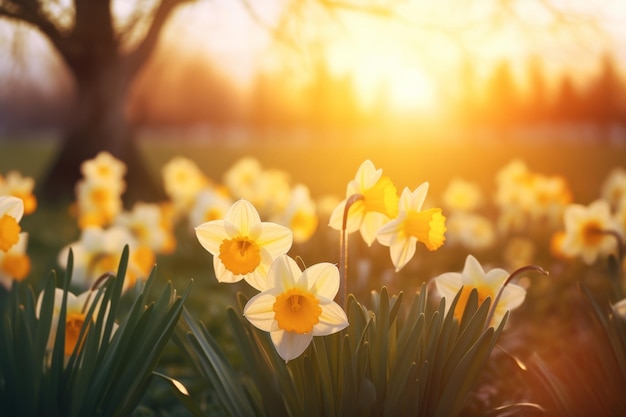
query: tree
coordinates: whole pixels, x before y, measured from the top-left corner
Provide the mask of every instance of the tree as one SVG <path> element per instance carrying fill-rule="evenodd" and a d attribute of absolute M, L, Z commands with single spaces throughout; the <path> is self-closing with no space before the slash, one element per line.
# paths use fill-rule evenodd
<path fill-rule="evenodd" d="M 73 196 L 73 186 L 80 177 L 79 167 L 84 160 L 94 157 L 97 152 L 105 150 L 127 163 L 127 183 L 137 198 L 153 197 L 158 191 L 139 153 L 136 141 L 130 140 L 133 132 L 124 113 L 125 105 L 130 85 L 153 51 L 162 28 L 176 7 L 191 0 L 162 0 L 154 4 L 139 0 L 134 10 L 123 22 L 116 22 L 112 7 L 112 0 L 73 0 L 66 6 L 61 2 L 54 2 L 55 8 L 48 2 L 33 0 L 0 0 L 0 16 L 31 25 L 42 33 L 60 55 L 74 79 L 76 95 L 71 126 L 46 178 L 41 184 L 42 197 L 55 200 Z M 139 41 L 135 40 L 145 27 L 145 34 Z"/>

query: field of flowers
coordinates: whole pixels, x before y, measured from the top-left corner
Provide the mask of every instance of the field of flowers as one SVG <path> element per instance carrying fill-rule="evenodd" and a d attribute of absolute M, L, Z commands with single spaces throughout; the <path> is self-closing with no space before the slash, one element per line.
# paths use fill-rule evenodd
<path fill-rule="evenodd" d="M 626 168 L 622 147 L 592 156 L 583 148 L 559 155 L 538 149 L 508 157 L 480 145 L 471 158 L 439 154 L 417 168 L 405 154 L 394 163 L 384 152 L 353 151 L 349 157 L 316 160 L 305 152 L 292 159 L 293 173 L 282 167 L 280 153 L 262 163 L 255 152 L 205 165 L 193 150 L 153 153 L 150 160 L 168 199 L 125 204 L 125 165 L 105 151 L 84 162 L 73 202 L 68 205 L 44 206 L 35 195 L 36 178 L 21 168 L 4 169 L 0 174 L 0 406 L 11 415 L 131 415 L 142 416 L 275 415 L 567 416 L 590 415 L 609 416 L 626 415 L 626 318 L 624 240 L 626 232 Z"/>

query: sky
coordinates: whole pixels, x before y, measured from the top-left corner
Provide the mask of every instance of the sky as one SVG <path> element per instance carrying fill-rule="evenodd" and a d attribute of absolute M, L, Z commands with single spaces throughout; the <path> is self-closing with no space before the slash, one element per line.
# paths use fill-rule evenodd
<path fill-rule="evenodd" d="M 546 71 L 556 77 L 567 70 L 582 78 L 597 71 L 597 57 L 610 50 L 623 66 L 626 61 L 626 0 L 509 0 L 510 8 L 503 10 L 493 9 L 494 1 L 481 0 L 468 2 L 456 0 L 440 1 L 415 0 L 402 2 L 395 17 L 386 19 L 359 12 L 341 11 L 331 17 L 314 7 L 307 8 L 304 17 L 299 20 L 298 35 L 316 45 L 322 44 L 334 73 L 353 75 L 363 99 L 371 101 L 382 84 L 389 88 L 392 101 L 399 107 L 431 108 L 435 106 L 442 87 L 454 85 L 461 66 L 470 59 L 479 78 L 487 77 L 496 61 L 507 58 L 519 73 L 525 71 L 530 57 L 540 57 Z M 181 8 L 171 23 L 167 37 L 189 36 L 189 47 L 204 51 L 215 57 L 215 63 L 242 85 L 250 83 L 258 67 L 278 65 L 275 61 L 287 60 L 284 54 L 268 53 L 275 44 L 269 32 L 253 19 L 240 1 L 214 0 Z M 285 0 L 257 0 L 253 3 L 259 20 L 271 28 L 279 18 Z"/>
<path fill-rule="evenodd" d="M 192 3 L 178 9 L 163 34 L 163 40 L 212 57 L 216 67 L 226 73 L 244 88 L 250 85 L 259 68 L 277 68 L 291 64 L 294 77 L 306 77 L 311 58 L 322 51 L 333 73 L 352 75 L 363 100 L 372 100 L 383 85 L 389 89 L 392 104 L 401 109 L 434 109 L 447 88 L 454 89 L 463 65 L 470 60 L 478 77 L 486 77 L 498 60 L 507 58 L 520 73 L 525 70 L 529 57 L 538 56 L 549 73 L 557 76 L 566 70 L 583 77 L 597 71 L 597 57 L 606 51 L 612 51 L 622 69 L 626 63 L 626 0 L 509 0 L 507 9 L 493 9 L 494 0 L 443 0 L 435 2 L 427 0 L 398 1 L 397 14 L 390 18 L 379 18 L 366 13 L 340 10 L 333 14 L 314 6 L 306 8 L 288 29 L 287 35 L 297 35 L 296 47 L 279 46 L 266 27 L 275 27 L 289 0 L 211 0 Z M 46 43 L 40 36 L 22 28 L 28 44 L 17 61 L 12 53 L 12 29 L 0 20 L 0 58 L 0 75 L 10 72 L 21 74 L 45 89 L 55 89 L 60 82 L 46 79 L 51 69 L 62 64 L 53 57 L 43 66 L 36 62 L 43 56 L 49 56 Z M 128 0 L 114 0 L 116 9 L 121 13 L 136 2 Z M 246 8 L 245 3 L 253 7 L 255 19 Z M 301 1 L 310 5 L 314 1 Z"/>

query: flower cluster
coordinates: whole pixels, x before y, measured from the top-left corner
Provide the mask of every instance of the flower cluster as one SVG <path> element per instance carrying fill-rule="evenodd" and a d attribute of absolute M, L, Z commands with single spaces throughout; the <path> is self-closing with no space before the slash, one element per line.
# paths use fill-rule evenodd
<path fill-rule="evenodd" d="M 269 222 L 262 222 L 258 212 L 250 202 L 240 199 L 229 208 L 223 220 L 212 220 L 196 227 L 196 235 L 202 246 L 213 255 L 214 270 L 218 281 L 231 283 L 244 280 L 260 292 L 245 305 L 244 314 L 249 321 L 260 329 L 269 332 L 279 355 L 286 361 L 296 358 L 307 348 L 313 337 L 335 333 L 348 325 L 345 313 L 333 300 L 339 288 L 339 273 L 336 266 L 324 263 L 311 266 L 303 272 L 292 258 L 285 254 L 290 250 L 293 239 L 292 232 L 284 226 Z"/>
<path fill-rule="evenodd" d="M 531 171 L 523 161 L 515 159 L 499 171 L 496 176 L 496 192 L 495 201 L 500 211 L 498 222 L 499 229 L 504 232 L 511 231 L 520 231 L 532 224 L 544 224 L 550 227 L 557 227 L 560 223 L 565 206 L 572 202 L 572 194 L 565 179 L 560 176 L 548 176 Z"/>
<path fill-rule="evenodd" d="M 172 216 L 168 204 L 136 202 L 131 210 L 125 210 L 122 200 L 125 184 L 124 177 L 126 170 L 125 164 L 107 152 L 101 152 L 95 158 L 85 161 L 81 167 L 83 178 L 77 183 L 75 208 L 81 233 L 78 240 L 65 246 L 58 255 L 58 264 L 65 268 L 70 248 L 74 255 L 74 269 L 73 284 L 82 290 L 90 289 L 104 274 L 113 274 L 116 270 L 120 251 L 126 244 L 131 249 L 126 278 L 124 282 L 124 291 L 133 288 L 137 282 L 147 278 L 155 263 L 156 255 L 172 253 L 176 244 L 174 237 Z"/>
<path fill-rule="evenodd" d="M 346 197 L 331 214 L 329 225 L 334 229 L 351 233 L 358 230 L 366 243 L 371 246 L 375 240 L 384 245 L 390 247 L 391 259 L 397 271 L 403 268 L 414 255 L 417 242 L 421 242 L 431 251 L 440 248 L 445 239 L 445 219 L 440 208 L 422 209 L 427 193 L 429 185 L 426 181 L 412 191 L 406 187 L 402 192 L 401 197 L 397 196 L 397 190 L 390 178 L 382 174 L 382 169 L 376 169 L 371 160 L 366 160 L 360 166 L 354 179 L 347 184 Z"/>
<path fill-rule="evenodd" d="M 252 203 L 262 216 L 270 221 L 290 228 L 293 232 L 293 240 L 298 243 L 308 241 L 317 229 L 318 221 L 317 205 L 311 197 L 308 187 L 303 184 L 291 185 L 288 173 L 278 169 L 264 169 L 256 158 L 244 157 L 236 162 L 225 172 L 222 185 L 207 177 L 192 160 L 179 156 L 172 159 L 163 166 L 162 174 L 166 192 L 173 204 L 175 213 L 178 217 L 188 217 L 189 223 L 192 227 L 205 222 L 223 218 L 227 210 L 236 200 L 243 199 Z"/>

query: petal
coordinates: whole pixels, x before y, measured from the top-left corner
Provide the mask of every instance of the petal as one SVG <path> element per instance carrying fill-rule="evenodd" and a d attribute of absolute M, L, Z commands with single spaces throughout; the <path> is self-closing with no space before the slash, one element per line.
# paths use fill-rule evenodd
<path fill-rule="evenodd" d="M 363 238 L 367 245 L 371 246 L 375 239 L 377 233 L 382 227 L 385 224 L 390 220 L 386 215 L 376 212 L 367 212 L 364 216 L 360 227 L 360 231 Z"/>
<path fill-rule="evenodd" d="M 271 254 L 272 258 L 276 258 L 277 256 L 288 252 L 292 245 L 293 239 L 293 235 L 290 229 L 281 225 L 269 222 L 262 223 L 260 235 L 255 239 L 256 243 L 266 249 Z"/>
<path fill-rule="evenodd" d="M 379 243 L 385 246 L 390 246 L 393 239 L 399 232 L 402 228 L 403 223 L 406 216 L 402 211 L 397 218 L 390 221 L 384 224 L 378 231 L 376 235 L 376 238 Z"/>
<path fill-rule="evenodd" d="M 391 241 L 390 248 L 390 254 L 392 262 L 396 268 L 396 272 L 400 271 L 411 259 L 414 255 L 416 250 L 416 244 L 417 240 L 414 236 L 410 236 L 407 238 L 401 238 L 397 237 Z"/>
<path fill-rule="evenodd" d="M 313 338 L 312 334 L 301 334 L 279 330 L 281 331 L 270 332 L 271 339 L 278 353 L 286 362 L 296 358 L 302 354 L 309 345 Z"/>
<path fill-rule="evenodd" d="M 343 216 L 345 208 L 346 200 L 343 200 L 336 206 L 331 214 L 329 221 L 329 226 L 336 230 L 341 230 L 342 228 Z"/>
<path fill-rule="evenodd" d="M 215 220 L 213 221 L 207 222 L 200 225 L 195 228 L 196 236 L 201 245 L 209 252 L 214 255 L 218 255 L 220 246 L 224 240 L 229 238 L 229 235 L 225 232 L 224 220 Z"/>
<path fill-rule="evenodd" d="M 484 276 L 481 282 L 495 289 L 496 293 L 498 291 L 500 286 L 506 281 L 510 274 L 506 270 L 499 268 L 495 268 L 488 271 Z"/>
<path fill-rule="evenodd" d="M 243 278 L 248 284 L 254 288 L 259 291 L 264 291 L 270 288 L 270 285 L 267 273 L 268 273 L 267 267 L 261 264 L 254 271 L 243 276 Z"/>
<path fill-rule="evenodd" d="M 217 280 L 220 282 L 229 283 L 233 283 L 238 282 L 244 278 L 242 275 L 236 275 L 229 271 L 218 257 L 214 255 L 213 260 L 214 272 Z"/>
<path fill-rule="evenodd" d="M 475 283 L 483 282 L 483 278 L 485 274 L 482 266 L 476 258 L 472 255 L 468 255 L 466 258 L 463 271 L 463 275 L 471 279 Z"/>
<path fill-rule="evenodd" d="M 22 199 L 17 197 L 11 196 L 2 196 L 0 199 L 0 217 L 5 214 L 6 214 L 12 217 L 19 223 L 23 216 L 24 210 L 24 204 Z"/>
<path fill-rule="evenodd" d="M 412 193 L 413 201 L 413 205 L 411 208 L 414 210 L 420 211 L 421 210 L 426 198 L 429 187 L 429 182 L 424 182 L 418 186 Z"/>
<path fill-rule="evenodd" d="M 451 272 L 447 272 L 435 277 L 435 282 L 437 290 L 442 297 L 448 297 L 451 301 L 456 295 L 460 289 L 463 285 L 462 279 L 463 275 L 461 273 Z M 448 302 L 445 308 L 448 308 L 449 304 Z"/>
<path fill-rule="evenodd" d="M 275 320 L 275 313 L 273 310 L 274 303 L 276 302 L 276 297 L 270 292 L 261 292 L 250 299 L 246 304 L 243 311 L 243 314 L 250 323 L 261 330 L 268 332 L 272 331 L 272 324 Z"/>
<path fill-rule="evenodd" d="M 504 289 L 498 304 L 504 305 L 507 310 L 512 310 L 520 306 L 524 302 L 526 295 L 526 290 L 522 287 L 518 285 L 514 284 L 508 284 Z"/>
<path fill-rule="evenodd" d="M 338 304 L 331 300 L 324 300 L 320 299 L 320 307 L 322 308 L 322 312 L 319 317 L 319 321 L 313 328 L 312 334 L 315 336 L 322 336 L 332 334 L 342 330 L 348 326 L 348 321 L 347 316 L 343 309 Z"/>
<path fill-rule="evenodd" d="M 363 162 L 358 169 L 355 178 L 356 183 L 358 184 L 359 192 L 361 192 L 366 189 L 368 189 L 375 185 L 376 183 L 382 175 L 382 169 L 376 169 L 372 161 L 368 159 Z"/>
<path fill-rule="evenodd" d="M 295 286 L 302 273 L 295 260 L 284 254 L 276 258 L 270 267 L 268 273 L 268 280 L 270 287 L 274 288 L 278 291 L 283 292 L 284 290 Z"/>
<path fill-rule="evenodd" d="M 242 200 L 237 201 L 230 207 L 225 216 L 225 221 L 230 222 L 238 228 L 241 235 L 249 237 L 254 240 L 258 237 L 261 231 L 261 222 L 259 214 L 253 205 L 246 200 Z"/>
<path fill-rule="evenodd" d="M 325 297 L 332 300 L 336 295 L 338 291 L 340 283 L 340 278 L 339 271 L 336 265 L 326 262 L 313 265 L 305 270 L 302 274 L 301 280 L 305 282 L 306 289 L 318 296 Z"/>

